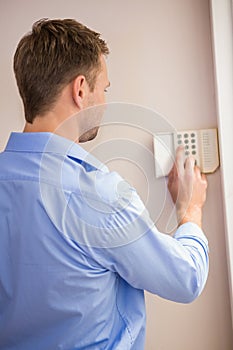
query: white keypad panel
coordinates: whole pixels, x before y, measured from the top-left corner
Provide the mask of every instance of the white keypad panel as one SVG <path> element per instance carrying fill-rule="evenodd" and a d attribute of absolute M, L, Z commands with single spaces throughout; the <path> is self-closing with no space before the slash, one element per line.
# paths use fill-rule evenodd
<path fill-rule="evenodd" d="M 203 173 L 213 173 L 218 168 L 219 164 L 217 129 L 211 128 L 213 129 L 188 130 L 173 132 L 162 132 L 154 135 L 155 168 L 156 178 L 168 175 L 174 163 L 177 146 L 183 146 L 184 148 L 185 158 L 192 155 L 196 161 L 196 165 L 199 166 Z"/>

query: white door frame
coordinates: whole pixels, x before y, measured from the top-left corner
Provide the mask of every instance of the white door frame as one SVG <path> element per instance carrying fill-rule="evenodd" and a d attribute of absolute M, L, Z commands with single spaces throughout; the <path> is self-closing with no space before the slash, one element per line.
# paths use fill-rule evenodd
<path fill-rule="evenodd" d="M 219 139 L 221 162 L 221 171 L 222 187 L 224 207 L 224 215 L 225 221 L 224 226 L 226 235 L 230 289 L 232 320 L 233 318 L 233 11 L 232 13 L 233 4 L 233 0 L 210 0 L 212 28 L 213 51 L 215 66 L 216 98 L 217 106 Z"/>

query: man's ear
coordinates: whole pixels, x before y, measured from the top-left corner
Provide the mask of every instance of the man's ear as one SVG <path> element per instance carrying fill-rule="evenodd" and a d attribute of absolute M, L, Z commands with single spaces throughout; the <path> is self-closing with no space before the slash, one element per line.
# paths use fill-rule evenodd
<path fill-rule="evenodd" d="M 87 93 L 88 85 L 86 79 L 84 75 L 79 75 L 73 80 L 72 89 L 72 95 L 74 103 L 75 103 L 80 110 L 84 109 L 85 108 Z"/>

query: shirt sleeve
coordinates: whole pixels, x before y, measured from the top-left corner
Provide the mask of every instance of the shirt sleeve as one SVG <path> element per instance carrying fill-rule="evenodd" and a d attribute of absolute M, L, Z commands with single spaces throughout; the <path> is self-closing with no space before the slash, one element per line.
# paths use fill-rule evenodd
<path fill-rule="evenodd" d="M 106 268 L 113 272 L 117 273 L 132 286 L 136 288 L 146 290 L 159 296 L 173 301 L 185 303 L 191 302 L 200 295 L 205 285 L 207 279 L 209 262 L 208 255 L 208 242 L 202 230 L 194 223 L 185 223 L 178 228 L 173 237 L 160 232 L 151 220 L 147 211 L 135 190 L 131 188 L 131 194 L 126 196 L 124 194 L 125 201 L 121 202 L 121 210 L 118 209 L 110 218 L 108 224 L 108 230 L 112 227 L 110 239 L 105 246 L 93 249 L 92 252 L 97 260 Z"/>

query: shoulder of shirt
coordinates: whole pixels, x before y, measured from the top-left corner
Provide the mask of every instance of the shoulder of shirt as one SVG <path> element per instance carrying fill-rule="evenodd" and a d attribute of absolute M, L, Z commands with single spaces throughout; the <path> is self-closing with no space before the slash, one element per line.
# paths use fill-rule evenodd
<path fill-rule="evenodd" d="M 106 166 L 99 162 L 99 163 L 94 164 L 93 160 L 90 162 L 86 160 L 81 160 L 77 157 L 72 156 L 68 155 L 64 163 L 63 171 L 64 177 L 63 184 L 63 188 L 69 191 L 73 191 L 73 194 L 79 195 L 79 194 L 92 197 L 96 197 L 97 201 L 103 201 L 112 204 L 118 202 L 119 198 L 128 197 L 129 193 L 136 190 L 115 171 L 110 171 Z"/>

